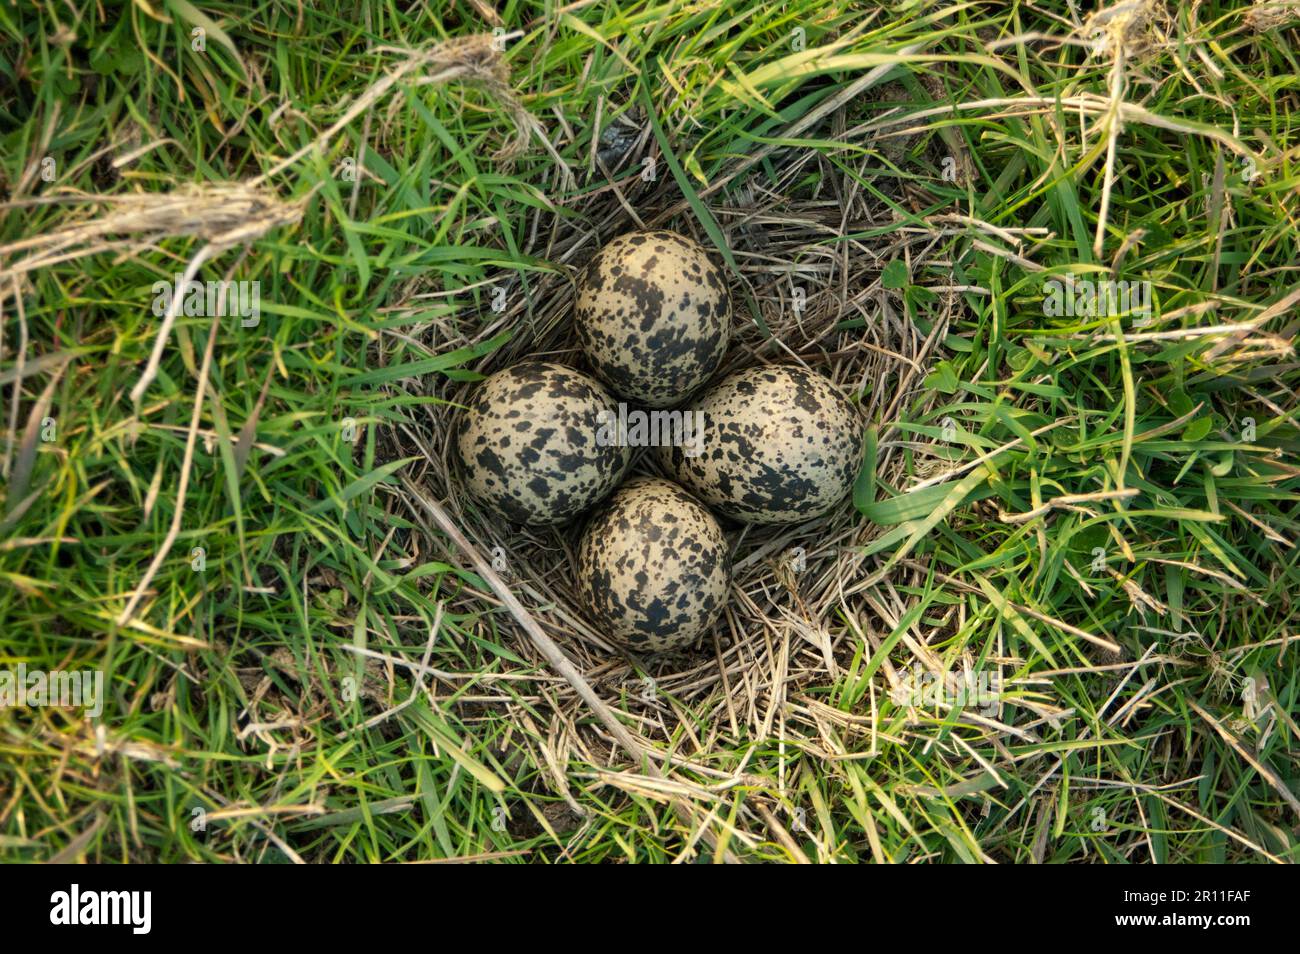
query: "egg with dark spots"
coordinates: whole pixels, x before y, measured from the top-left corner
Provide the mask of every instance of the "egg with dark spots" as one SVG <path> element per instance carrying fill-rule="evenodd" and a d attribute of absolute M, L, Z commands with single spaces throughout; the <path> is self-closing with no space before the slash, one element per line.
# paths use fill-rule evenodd
<path fill-rule="evenodd" d="M 656 652 L 687 647 L 712 627 L 723 611 L 730 583 L 730 560 L 727 542 L 714 515 L 677 485 L 657 478 L 637 477 L 624 484 L 591 518 L 582 535 L 576 553 L 576 578 L 578 598 L 609 637 L 633 651 Z"/>
<path fill-rule="evenodd" d="M 466 487 L 476 500 L 508 519 L 525 524 L 544 525 L 561 523 L 587 510 L 617 486 L 630 460 L 630 449 L 602 439 L 602 413 L 615 414 L 615 400 L 601 384 L 585 374 L 560 364 L 527 360 L 491 375 L 475 389 L 461 417 L 455 443 Z"/>
<path fill-rule="evenodd" d="M 724 273 L 694 240 L 664 229 L 628 233 L 611 241 L 594 256 L 578 276 L 574 318 L 578 338 L 597 375 L 619 396 L 651 408 L 670 407 L 687 398 L 714 373 L 726 350 L 730 334 L 731 304 Z"/>
<path fill-rule="evenodd" d="M 856 410 L 824 375 L 796 366 L 753 367 L 727 376 L 702 395 L 689 409 L 703 413 L 703 433 L 691 456 L 680 446 L 659 448 L 658 458 L 671 476 L 717 512 L 743 522 L 759 524 L 788 524 L 820 516 L 831 510 L 846 496 L 856 478 L 862 459 L 862 425 Z"/>

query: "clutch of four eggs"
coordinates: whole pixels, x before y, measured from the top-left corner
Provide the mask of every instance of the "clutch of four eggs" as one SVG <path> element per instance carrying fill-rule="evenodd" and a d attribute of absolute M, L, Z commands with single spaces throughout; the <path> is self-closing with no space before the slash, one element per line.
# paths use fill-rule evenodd
<path fill-rule="evenodd" d="M 577 576 L 584 600 L 618 640 L 649 651 L 689 642 L 720 613 L 729 575 L 722 531 L 705 505 L 734 520 L 766 524 L 798 522 L 827 512 L 844 497 L 855 478 L 862 450 L 858 414 L 824 376 L 795 365 L 766 365 L 735 372 L 692 399 L 721 363 L 729 342 L 732 308 L 723 272 L 693 240 L 666 230 L 634 232 L 614 239 L 597 253 L 579 276 L 574 313 L 575 329 L 596 378 L 555 362 L 528 360 L 493 374 L 473 391 L 454 440 L 468 490 L 476 500 L 513 521 L 539 525 L 562 523 L 588 510 L 621 484 L 632 448 L 606 438 L 619 399 L 653 410 L 677 407 L 686 412 L 674 421 L 702 422 L 702 432 L 654 448 L 664 470 L 682 486 L 649 477 L 626 482 L 591 518 L 579 544 Z M 609 606 L 610 600 L 631 601 L 632 605 Z"/>

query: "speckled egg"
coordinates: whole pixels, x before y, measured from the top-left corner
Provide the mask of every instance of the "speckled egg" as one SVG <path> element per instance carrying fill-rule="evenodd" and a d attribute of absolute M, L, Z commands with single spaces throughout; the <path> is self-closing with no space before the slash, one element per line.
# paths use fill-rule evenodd
<path fill-rule="evenodd" d="M 691 239 L 667 230 L 636 231 L 614 239 L 597 253 L 578 277 L 574 319 L 579 339 L 596 373 L 620 396 L 651 408 L 671 407 L 685 399 L 713 374 L 727 349 L 732 309 L 723 271 L 710 260 L 702 247 Z"/>
<path fill-rule="evenodd" d="M 468 490 L 477 500 L 511 520 L 534 525 L 557 524 L 581 513 L 617 486 L 630 460 L 630 449 L 599 441 L 601 411 L 611 412 L 615 401 L 605 388 L 586 374 L 556 363 L 529 360 L 491 375 L 475 389 L 460 422 L 455 444 Z"/>
<path fill-rule="evenodd" d="M 660 447 L 658 457 L 670 475 L 719 512 L 740 521 L 762 524 L 792 523 L 824 514 L 841 501 L 854 483 L 861 461 L 861 425 L 856 411 L 824 376 L 797 366 L 761 366 L 733 373 L 708 390 L 690 409 L 704 413 L 702 447 L 693 458 L 680 447 Z"/>
<path fill-rule="evenodd" d="M 655 652 L 688 646 L 713 625 L 723 610 L 731 578 L 728 545 L 714 516 L 680 487 L 659 478 L 638 477 L 628 481 L 592 517 L 582 535 L 575 558 L 578 597 L 611 638 L 636 651 Z"/>

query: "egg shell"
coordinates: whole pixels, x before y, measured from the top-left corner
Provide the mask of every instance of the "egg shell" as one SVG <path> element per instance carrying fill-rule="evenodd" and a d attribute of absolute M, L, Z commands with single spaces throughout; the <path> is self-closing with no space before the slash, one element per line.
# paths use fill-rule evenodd
<path fill-rule="evenodd" d="M 696 241 L 665 229 L 631 232 L 612 240 L 594 256 L 578 277 L 574 321 L 579 339 L 595 373 L 622 397 L 651 408 L 665 408 L 681 402 L 709 379 L 725 354 L 730 334 L 731 302 L 724 274 Z"/>
<path fill-rule="evenodd" d="M 760 524 L 794 523 L 825 514 L 844 498 L 856 479 L 862 456 L 862 426 L 856 411 L 825 376 L 798 366 L 759 366 L 730 374 L 692 403 L 691 410 L 704 412 L 702 450 L 692 458 L 677 446 L 659 448 L 656 455 L 667 472 L 708 506 L 736 520 Z"/>
<path fill-rule="evenodd" d="M 630 448 L 598 444 L 599 413 L 610 412 L 616 403 L 607 390 L 590 376 L 563 365 L 538 360 L 517 364 L 491 375 L 474 390 L 461 419 L 455 443 L 466 487 L 475 499 L 510 520 L 533 525 L 558 524 L 578 515 L 612 491 L 621 479 L 630 460 Z"/>
<path fill-rule="evenodd" d="M 680 487 L 660 478 L 638 477 L 628 481 L 592 516 L 582 535 L 576 553 L 576 587 L 581 602 L 610 637 L 635 651 L 656 652 L 688 646 L 714 625 L 724 607 L 730 583 L 730 560 L 728 544 L 715 517 Z"/>

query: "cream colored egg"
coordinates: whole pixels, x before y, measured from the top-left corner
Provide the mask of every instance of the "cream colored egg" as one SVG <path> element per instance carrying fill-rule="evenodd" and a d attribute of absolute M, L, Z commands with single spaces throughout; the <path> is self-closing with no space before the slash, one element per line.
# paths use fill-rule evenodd
<path fill-rule="evenodd" d="M 578 515 L 609 493 L 619 483 L 630 460 L 630 450 L 599 439 L 601 411 L 609 413 L 616 403 L 605 388 L 589 376 L 560 364 L 530 360 L 493 374 L 474 390 L 461 420 L 455 443 L 467 488 L 476 499 L 508 519 L 527 524 L 557 524 Z"/>
<path fill-rule="evenodd" d="M 731 317 L 730 297 L 723 272 L 694 240 L 668 230 L 630 232 L 611 241 L 596 254 L 579 276 L 574 316 L 578 337 L 596 373 L 621 397 L 654 409 L 678 404 L 704 383 L 716 369 L 728 346 Z"/>
<path fill-rule="evenodd" d="M 657 478 L 639 477 L 628 481 L 595 513 L 582 534 L 576 554 L 577 591 L 583 604 L 611 638 L 636 651 L 656 652 L 688 646 L 710 629 L 724 608 L 730 582 L 730 562 L 727 542 L 714 516 L 679 486 Z"/>
<path fill-rule="evenodd" d="M 657 455 L 671 476 L 718 512 L 738 520 L 761 524 L 793 523 L 825 514 L 843 499 L 852 487 L 862 460 L 862 426 L 855 410 L 825 376 L 798 366 L 761 366 L 729 374 L 692 404 L 691 410 L 703 413 L 702 443 L 695 456 L 688 456 L 680 446 L 660 448 Z"/>

